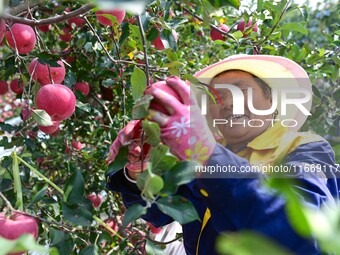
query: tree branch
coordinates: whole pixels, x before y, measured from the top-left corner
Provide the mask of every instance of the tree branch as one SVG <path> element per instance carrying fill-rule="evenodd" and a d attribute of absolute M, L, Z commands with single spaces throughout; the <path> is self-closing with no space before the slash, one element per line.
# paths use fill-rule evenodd
<path fill-rule="evenodd" d="M 3 18 L 6 19 L 14 21 L 14 22 L 28 25 L 32 26 L 36 26 L 52 24 L 59 23 L 74 17 L 76 17 L 89 11 L 93 8 L 95 7 L 95 5 L 90 3 L 83 6 L 73 11 L 62 15 L 58 15 L 53 17 L 39 20 L 33 20 L 25 18 L 17 17 L 13 15 L 10 13 L 4 13 Z"/>

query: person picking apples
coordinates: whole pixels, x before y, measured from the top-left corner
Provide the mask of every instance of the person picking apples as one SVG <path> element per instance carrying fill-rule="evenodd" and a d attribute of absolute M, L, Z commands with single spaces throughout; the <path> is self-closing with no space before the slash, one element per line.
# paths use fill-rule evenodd
<path fill-rule="evenodd" d="M 216 239 L 222 232 L 252 231 L 262 235 L 279 244 L 293 254 L 306 255 L 322 253 L 313 237 L 300 236 L 290 224 L 285 208 L 288 201 L 263 185 L 262 180 L 267 178 L 272 174 L 264 170 L 275 166 L 287 167 L 299 170 L 280 173 L 279 177 L 293 178 L 295 182 L 290 188 L 298 193 L 304 206 L 318 210 L 324 202 L 334 203 L 334 199 L 339 197 L 338 181 L 334 178 L 335 166 L 334 152 L 328 142 L 319 136 L 309 133 L 296 132 L 308 117 L 297 110 L 284 111 L 278 106 L 270 112 L 275 102 L 274 92 L 281 88 L 302 89 L 305 94 L 311 93 L 311 85 L 308 75 L 303 68 L 296 63 L 284 57 L 264 55 L 235 55 L 207 67 L 195 74 L 196 79 L 210 87 L 216 88 L 216 99 L 208 98 L 208 114 L 204 116 L 201 112 L 197 100 L 203 93 L 193 84 L 189 85 L 177 77 L 171 76 L 165 80 L 167 86 L 180 96 L 177 98 L 161 88 L 151 86 L 146 93 L 153 96 L 156 103 L 167 109 L 166 114 L 152 105 L 149 110 L 149 119 L 159 124 L 162 142 L 170 147 L 171 152 L 181 160 L 194 160 L 200 162 L 203 166 L 198 177 L 191 182 L 180 187 L 176 193 L 191 201 L 201 219 L 182 225 L 185 251 L 190 255 L 218 254 L 215 249 Z M 136 203 L 145 204 L 140 191 L 135 183 L 138 176 L 121 170 L 109 175 L 107 186 L 110 190 L 121 192 L 124 203 L 128 207 Z M 109 163 L 114 161 L 120 147 L 135 142 L 134 133 L 137 121 L 132 121 L 120 133 L 110 149 Z M 174 220 L 153 205 L 142 218 L 157 228 L 170 223 Z M 308 166 L 317 164 L 321 165 L 329 170 L 320 176 L 308 172 Z M 240 91 L 239 97 L 234 97 L 229 89 L 215 85 L 232 85 L 234 90 Z M 234 172 L 210 172 L 203 169 L 233 168 Z M 279 121 L 284 118 L 297 122 L 295 126 Z M 234 107 L 243 107 L 243 114 L 234 114 Z M 224 124 L 212 125 L 214 120 L 224 120 Z M 261 169 L 258 171 L 243 171 L 246 169 Z M 308 107 L 310 100 L 301 105 Z M 218 134 L 222 139 L 215 140 Z M 134 150 L 136 144 L 129 149 Z M 267 112 L 260 115 L 259 111 Z"/>

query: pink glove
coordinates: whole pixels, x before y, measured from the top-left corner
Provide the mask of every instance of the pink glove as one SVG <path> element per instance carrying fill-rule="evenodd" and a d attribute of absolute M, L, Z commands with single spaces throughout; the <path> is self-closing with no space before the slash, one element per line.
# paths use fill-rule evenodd
<path fill-rule="evenodd" d="M 128 162 L 125 167 L 130 171 L 135 172 L 141 172 L 141 163 L 142 159 L 141 150 L 141 139 L 142 129 L 140 120 L 133 120 L 128 123 L 126 127 L 125 127 L 119 132 L 117 137 L 110 147 L 109 153 L 109 157 L 106 162 L 109 164 L 114 160 L 118 153 L 120 148 L 123 146 L 128 146 L 129 151 L 128 158 Z M 147 165 L 147 161 L 148 153 L 151 146 L 147 144 L 144 144 L 144 160 L 143 169 L 146 169 Z"/>
<path fill-rule="evenodd" d="M 166 109 L 169 115 L 159 111 L 157 108 L 151 105 L 149 111 L 151 120 L 157 122 L 161 128 L 161 138 L 163 143 L 169 146 L 172 153 L 181 159 L 184 160 L 188 159 L 197 161 L 204 165 L 207 161 L 213 152 L 216 142 L 198 105 L 195 96 L 190 94 L 190 87 L 186 82 L 175 76 L 172 76 L 166 79 L 165 89 L 161 88 L 158 83 L 153 84 L 146 92 L 154 97 L 154 100 Z M 177 97 L 170 95 L 173 93 L 168 93 L 170 87 L 179 96 Z"/>

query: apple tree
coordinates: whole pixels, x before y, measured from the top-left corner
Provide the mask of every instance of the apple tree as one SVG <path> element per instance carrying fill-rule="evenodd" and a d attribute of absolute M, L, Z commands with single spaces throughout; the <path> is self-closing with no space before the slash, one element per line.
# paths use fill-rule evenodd
<path fill-rule="evenodd" d="M 159 126 L 144 119 L 152 98 L 143 95 L 146 88 L 172 74 L 195 83 L 194 73 L 212 63 L 234 54 L 265 54 L 285 56 L 302 65 L 312 78 L 314 95 L 313 115 L 302 129 L 315 131 L 329 139 L 334 147 L 338 161 L 340 157 L 339 136 L 340 107 L 339 102 L 340 90 L 337 83 L 339 66 L 339 31 L 336 4 L 330 1 L 316 10 L 295 4 L 288 0 L 278 1 L 257 0 L 247 4 L 240 0 L 148 1 L 71 1 L 17 0 L 6 5 L 0 2 L 0 122 L 2 152 L 0 162 L 0 247 L 6 247 L 0 254 L 21 254 L 29 250 L 44 254 L 49 250 L 50 254 L 161 254 L 165 245 L 153 240 L 156 229 L 138 218 L 153 204 L 182 224 L 199 218 L 191 203 L 175 195 L 177 187 L 194 179 L 190 169 L 192 162 L 179 162 L 160 141 Z M 127 148 L 120 150 L 116 161 L 107 165 L 109 147 L 119 132 L 132 119 L 142 119 L 143 138 L 150 150 L 152 167 L 147 167 L 137 182 L 147 206 L 136 205 L 126 209 L 119 194 L 106 189 L 107 175 L 122 168 L 127 161 Z M 237 235 L 225 235 L 218 246 L 221 253 L 236 254 L 243 249 L 251 249 L 252 239 L 265 250 L 278 254 L 280 248 L 253 234 L 241 233 Z M 316 236 L 325 251 L 340 251 L 339 244 L 328 239 L 324 233 L 318 233 L 312 218 L 303 214 L 306 220 L 296 225 L 298 214 L 291 214 L 293 228 L 306 230 L 303 234 Z M 272 182 L 272 186 L 291 198 L 296 212 L 304 212 L 299 200 L 289 193 L 289 187 Z M 332 224 L 325 211 L 321 216 L 330 224 L 331 231 L 339 233 L 338 224 Z M 222 243 L 234 243 L 237 239 L 240 246 L 232 251 Z M 180 179 L 173 177 L 181 171 Z"/>

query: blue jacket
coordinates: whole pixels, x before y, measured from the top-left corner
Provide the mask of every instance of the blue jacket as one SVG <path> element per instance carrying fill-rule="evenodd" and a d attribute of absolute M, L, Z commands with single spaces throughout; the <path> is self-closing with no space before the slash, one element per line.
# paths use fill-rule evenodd
<path fill-rule="evenodd" d="M 215 254 L 215 239 L 222 232 L 228 231 L 251 230 L 262 234 L 270 238 L 296 254 L 306 255 L 321 254 L 315 241 L 302 238 L 292 229 L 285 212 L 285 199 L 261 185 L 261 173 L 259 178 L 203 178 L 196 179 L 190 183 L 179 188 L 178 193 L 191 201 L 199 214 L 201 221 L 196 221 L 183 225 L 183 238 L 186 251 L 188 255 L 197 255 Z M 338 179 L 334 178 L 300 178 L 304 176 L 297 176 L 299 181 L 295 187 L 304 197 L 304 203 L 309 206 L 318 208 L 327 200 L 333 201 L 339 196 Z M 284 158 L 285 165 L 293 165 L 298 167 L 308 164 L 322 164 L 330 167 L 335 166 L 334 153 L 330 145 L 324 140 L 314 142 L 304 143 L 298 146 Z M 126 179 L 122 170 L 110 175 L 108 185 L 109 189 L 120 192 L 127 207 L 135 203 L 144 204 L 137 187 Z M 248 160 L 233 153 L 218 143 L 207 165 L 233 165 L 239 168 L 250 165 Z M 153 205 L 142 218 L 158 227 L 173 222 L 172 218 L 164 214 Z M 208 207 L 212 216 L 206 221 L 204 216 L 206 213 Z M 205 226 L 201 227 L 203 222 Z"/>

